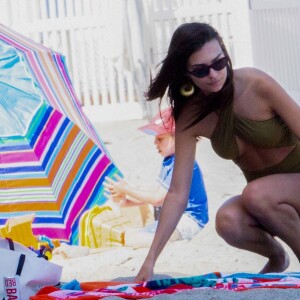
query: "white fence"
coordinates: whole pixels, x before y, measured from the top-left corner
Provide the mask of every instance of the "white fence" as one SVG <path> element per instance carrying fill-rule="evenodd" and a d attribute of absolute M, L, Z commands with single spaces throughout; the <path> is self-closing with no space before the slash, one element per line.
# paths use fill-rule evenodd
<path fill-rule="evenodd" d="M 156 0 L 150 0 L 148 8 L 149 16 L 149 33 L 148 35 L 151 39 L 149 43 L 150 61 L 153 67 L 163 59 L 167 51 L 171 36 L 178 25 L 183 23 L 196 21 L 209 23 L 219 31 L 230 54 L 234 67 L 253 66 L 252 56 L 248 0 Z"/>
<path fill-rule="evenodd" d="M 96 120 L 101 120 L 121 118 L 126 112 L 126 118 L 142 117 L 141 101 L 143 93 L 141 87 L 144 83 L 141 79 L 145 78 L 141 74 L 141 66 L 137 65 L 132 57 L 134 42 L 130 37 L 134 34 L 134 29 L 138 27 L 137 20 L 131 19 L 137 9 L 135 1 L 128 0 L 58 0 L 1 0 L 0 10 L 1 22 L 31 38 L 65 55 L 70 75 L 75 89 L 82 104 L 89 114 Z M 136 21 L 136 27 L 129 26 L 129 21 Z"/>
<path fill-rule="evenodd" d="M 209 23 L 216 28 L 220 32 L 229 51 L 232 57 L 234 65 L 239 66 L 252 64 L 250 36 L 249 9 L 247 0 L 183 0 L 179 1 L 159 0 L 152 0 L 149 9 L 149 25 L 150 35 L 153 40 L 151 44 L 152 50 L 158 54 L 153 60 L 161 60 L 166 51 L 171 36 L 177 26 L 183 23 L 196 21 Z M 243 48 L 243 52 L 238 50 Z"/>
<path fill-rule="evenodd" d="M 234 67 L 256 66 L 269 72 L 291 91 L 299 91 L 299 71 L 297 54 L 299 47 L 299 0 L 275 0 L 0 0 L 0 22 L 65 55 L 70 74 L 74 87 L 87 115 L 93 121 L 117 120 L 139 118 L 152 113 L 157 108 L 144 103 L 143 94 L 149 82 L 150 71 L 161 61 L 166 53 L 170 38 L 175 28 L 184 22 L 197 21 L 209 22 L 220 31 L 233 60 Z"/>
<path fill-rule="evenodd" d="M 252 44 L 254 65 L 272 75 L 295 99 L 299 104 L 300 102 L 300 14 L 300 1 L 296 0 L 283 1 L 277 0 L 251 0 L 251 14 Z"/>

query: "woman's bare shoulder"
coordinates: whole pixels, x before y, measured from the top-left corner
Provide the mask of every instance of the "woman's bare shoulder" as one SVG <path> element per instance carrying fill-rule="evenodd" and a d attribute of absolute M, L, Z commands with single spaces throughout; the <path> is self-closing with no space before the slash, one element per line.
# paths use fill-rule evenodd
<path fill-rule="evenodd" d="M 261 70 L 253 67 L 245 67 L 243 68 L 235 69 L 234 72 L 234 78 L 238 80 L 259 81 L 260 80 L 271 78 L 268 74 Z"/>
<path fill-rule="evenodd" d="M 180 116 L 176 122 L 176 132 L 197 140 L 199 139 L 199 136 L 208 137 L 211 135 L 213 130 L 216 125 L 217 121 L 217 117 L 216 113 L 211 113 L 201 120 L 192 126 L 188 126 L 197 118 L 197 114 L 198 110 L 196 109 L 194 105 L 187 105 L 182 112 Z"/>
<path fill-rule="evenodd" d="M 270 88 L 274 87 L 278 85 L 274 79 L 269 75 L 265 72 L 256 68 L 250 67 L 246 67 L 248 68 L 242 68 L 234 70 L 234 79 L 236 83 L 244 87 L 251 87 L 251 90 L 254 91 L 259 94 L 263 94 L 268 91 L 270 91 Z"/>
<path fill-rule="evenodd" d="M 252 68 L 243 68 L 235 71 L 234 76 L 237 99 L 241 99 L 248 103 L 249 98 L 254 105 L 254 111 L 259 119 L 258 113 L 261 112 L 261 118 L 271 117 L 274 113 L 274 111 L 280 111 L 281 108 L 279 108 L 287 105 L 285 100 L 290 98 L 287 93 L 276 80 L 266 73 L 258 69 Z M 240 102 L 243 104 L 243 101 Z"/>

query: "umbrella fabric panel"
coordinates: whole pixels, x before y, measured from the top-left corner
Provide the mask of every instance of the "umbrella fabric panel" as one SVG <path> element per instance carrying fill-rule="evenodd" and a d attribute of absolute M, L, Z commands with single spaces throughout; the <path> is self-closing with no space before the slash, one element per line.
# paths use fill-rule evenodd
<path fill-rule="evenodd" d="M 47 236 L 74 244 L 78 244 L 78 226 L 81 215 L 87 210 L 106 201 L 104 196 L 102 184 L 105 176 L 110 177 L 117 173 L 121 175 L 120 171 L 116 168 L 103 143 L 93 127 L 84 114 L 74 91 L 63 56 L 27 38 L 0 24 L 0 115 L 2 120 L 6 120 L 5 125 L 0 131 L 0 225 L 4 225 L 8 218 L 34 213 L 35 217 L 32 225 L 34 234 Z"/>
<path fill-rule="evenodd" d="M 38 109 L 42 102 L 42 98 L 32 79 L 28 77 L 28 73 L 23 65 L 22 58 L 20 57 L 15 49 L 0 40 L 0 51 L 1 55 L 0 60 L 0 111 L 1 118 L 0 131 L 0 137 L 23 134 L 27 129 L 32 116 Z"/>
<path fill-rule="evenodd" d="M 42 96 L 52 106 L 66 115 L 86 133 L 100 148 L 104 148 L 103 143 L 92 125 L 83 113 L 82 109 L 71 82 L 67 69 L 64 56 L 50 49 L 45 47 L 22 35 L 0 24 L 0 40 L 8 46 L 13 48 L 21 58 L 20 61 L 22 63 L 23 67 L 31 77 Z"/>
<path fill-rule="evenodd" d="M 107 155 L 70 120 L 55 109 L 44 103 L 37 113 L 38 117 L 34 118 L 34 125 L 25 137 L 20 137 L 20 145 L 18 138 L 2 140 L 1 146 L 6 149 L 4 153 L 0 147 L 1 159 L 0 168 L 1 172 L 0 181 L 0 211 L 0 224 L 4 224 L 9 217 L 16 216 L 22 213 L 35 213 L 36 216 L 33 223 L 33 234 L 43 234 L 51 238 L 74 242 L 78 239 L 76 235 L 79 218 L 85 210 L 95 205 L 104 203 L 105 199 L 102 185 L 105 175 L 110 177 L 119 172 Z M 27 150 L 29 145 L 32 150 Z M 26 146 L 24 140 L 28 142 Z"/>

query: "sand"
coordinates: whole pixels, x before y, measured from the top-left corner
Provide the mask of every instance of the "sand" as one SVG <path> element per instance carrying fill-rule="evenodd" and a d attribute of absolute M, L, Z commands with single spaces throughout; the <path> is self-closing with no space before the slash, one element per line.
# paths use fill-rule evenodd
<path fill-rule="evenodd" d="M 179 277 L 204 274 L 216 271 L 229 273 L 236 272 L 246 272 L 255 273 L 259 272 L 266 262 L 265 258 L 252 253 L 234 248 L 226 244 L 217 234 L 214 227 L 214 223 L 216 211 L 225 200 L 240 193 L 245 185 L 245 181 L 240 171 L 233 162 L 224 160 L 218 157 L 211 148 L 210 143 L 206 138 L 198 143 L 196 158 L 199 163 L 203 173 L 209 201 L 209 213 L 210 221 L 203 231 L 202 231 L 190 241 L 176 241 L 167 245 L 158 260 L 155 269 L 155 279 L 167 276 Z M 141 186 L 151 186 L 156 179 L 162 158 L 157 152 L 153 144 L 153 138 L 135 129 L 144 124 L 146 120 L 132 120 L 116 122 L 96 123 L 95 126 L 114 162 L 123 173 L 126 179 Z M 97 249 L 98 253 L 68 259 L 64 259 L 59 255 L 54 255 L 53 262 L 63 265 L 63 272 L 62 281 L 69 281 L 73 279 L 80 281 L 94 281 L 125 280 L 132 281 L 137 273 L 148 251 L 146 248 L 135 249 L 124 247 L 117 247 L 108 249 Z M 265 290 L 244 292 L 234 292 L 203 290 L 199 292 L 189 291 L 170 296 L 164 295 L 156 296 L 157 299 L 208 299 L 212 300 L 223 299 L 300 299 L 300 290 Z M 299 271 L 299 264 L 295 256 L 289 248 L 285 246 L 290 255 L 291 263 L 287 271 Z M 120 299 L 115 296 L 108 299 Z"/>

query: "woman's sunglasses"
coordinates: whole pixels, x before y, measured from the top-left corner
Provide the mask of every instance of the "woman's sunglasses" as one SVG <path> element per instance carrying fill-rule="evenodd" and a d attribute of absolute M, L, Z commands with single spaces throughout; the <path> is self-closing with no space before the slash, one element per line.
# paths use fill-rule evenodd
<path fill-rule="evenodd" d="M 217 60 L 210 65 L 202 65 L 200 66 L 196 69 L 192 71 L 189 71 L 187 70 L 188 73 L 198 78 L 203 78 L 209 75 L 210 71 L 211 68 L 217 71 L 219 71 L 223 69 L 227 65 L 228 61 L 227 57 L 224 57 Z"/>

